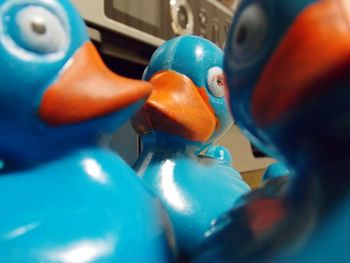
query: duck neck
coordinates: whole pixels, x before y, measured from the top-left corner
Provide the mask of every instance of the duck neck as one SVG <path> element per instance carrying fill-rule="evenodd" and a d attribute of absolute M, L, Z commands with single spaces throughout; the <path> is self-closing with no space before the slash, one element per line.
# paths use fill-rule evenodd
<path fill-rule="evenodd" d="M 150 134 L 141 137 L 142 147 L 142 153 L 152 152 L 157 153 L 161 153 L 165 155 L 181 154 L 193 157 L 198 155 L 201 151 L 207 147 L 205 144 L 197 142 L 192 142 L 180 137 L 166 134 L 166 133 L 157 132 Z"/>
<path fill-rule="evenodd" d="M 29 140 L 22 144 L 15 143 L 19 148 L 10 148 L 12 149 L 3 148 L 0 156 L 0 160 L 1 173 L 5 173 L 29 169 L 51 162 L 54 160 L 58 160 L 72 153 L 82 149 L 98 147 L 98 143 L 95 141 L 87 140 L 83 140 L 71 142 L 68 141 L 63 143 L 57 144 L 43 143 L 46 141 L 43 139 L 42 143 L 37 143 Z"/>
<path fill-rule="evenodd" d="M 141 176 L 145 173 L 149 164 L 155 162 L 160 164 L 165 161 L 172 161 L 183 158 L 197 160 L 199 152 L 206 146 L 201 143 L 195 142 L 191 142 L 179 137 L 175 136 L 169 135 L 165 133 L 156 132 L 156 133 L 149 134 L 141 136 L 142 148 L 141 153 L 139 157 L 133 166 L 134 170 Z"/>

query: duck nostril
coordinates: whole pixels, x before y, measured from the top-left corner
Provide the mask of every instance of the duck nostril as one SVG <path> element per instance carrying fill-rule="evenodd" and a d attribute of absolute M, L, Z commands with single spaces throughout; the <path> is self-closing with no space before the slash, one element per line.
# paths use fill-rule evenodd
<path fill-rule="evenodd" d="M 34 32 L 40 35 L 41 35 L 45 34 L 47 30 L 46 27 L 45 23 L 44 22 L 41 18 L 35 18 L 31 23 L 31 27 Z"/>

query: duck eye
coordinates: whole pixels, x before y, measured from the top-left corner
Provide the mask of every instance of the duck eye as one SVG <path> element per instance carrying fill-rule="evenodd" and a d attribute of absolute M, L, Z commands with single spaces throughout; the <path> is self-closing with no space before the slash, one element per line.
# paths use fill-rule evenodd
<path fill-rule="evenodd" d="M 214 96 L 219 98 L 224 97 L 225 93 L 224 80 L 223 69 L 219 67 L 214 67 L 210 69 L 209 69 L 207 78 L 209 90 Z"/>
<path fill-rule="evenodd" d="M 16 14 L 15 21 L 17 29 L 14 33 L 10 34 L 16 43 L 16 44 L 32 52 L 43 54 L 53 53 L 61 50 L 67 46 L 68 40 L 68 35 L 66 29 L 59 18 L 53 13 L 45 8 L 31 6 L 22 9 Z"/>
<path fill-rule="evenodd" d="M 239 60 L 245 60 L 256 53 L 263 45 L 267 30 L 267 20 L 265 12 L 260 4 L 255 3 L 248 6 L 243 10 L 237 19 L 235 25 L 236 25 L 233 31 L 233 36 L 232 47 L 231 47 L 235 57 Z"/>

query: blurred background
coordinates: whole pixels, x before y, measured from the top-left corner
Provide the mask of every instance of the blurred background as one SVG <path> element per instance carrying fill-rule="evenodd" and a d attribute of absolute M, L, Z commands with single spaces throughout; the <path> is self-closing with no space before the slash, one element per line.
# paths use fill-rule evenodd
<path fill-rule="evenodd" d="M 227 34 L 239 0 L 97 0 L 72 0 L 85 20 L 90 37 L 98 49 L 109 68 L 119 74 L 130 77 L 140 79 L 144 70 L 147 65 L 152 54 L 163 42 L 178 35 L 191 34 L 202 36 L 217 44 L 220 48 L 224 48 Z M 254 188 L 259 186 L 262 176 L 267 166 L 274 161 L 269 158 L 252 146 L 248 140 L 242 135 L 238 128 L 234 126 L 224 137 L 219 140 L 218 144 L 227 147 L 232 153 L 234 166 L 242 175 L 245 180 Z M 140 147 L 139 139 L 129 123 L 114 135 L 111 141 L 111 145 L 130 165 L 137 159 Z"/>

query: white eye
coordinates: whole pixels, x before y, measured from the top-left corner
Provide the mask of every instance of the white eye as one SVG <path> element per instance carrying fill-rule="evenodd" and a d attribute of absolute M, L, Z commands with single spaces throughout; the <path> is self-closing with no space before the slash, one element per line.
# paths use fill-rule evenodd
<path fill-rule="evenodd" d="M 209 69 L 207 78 L 208 84 L 209 89 L 212 94 L 216 97 L 224 97 L 225 93 L 224 80 L 224 76 L 223 69 L 219 67 L 214 67 L 210 69 Z"/>
<path fill-rule="evenodd" d="M 65 48 L 68 44 L 68 36 L 66 30 L 58 17 L 53 13 L 42 7 L 32 7 L 23 8 L 16 16 L 16 22 L 18 29 L 17 35 L 12 35 L 13 38 L 18 45 L 33 52 L 44 54 L 56 52 Z"/>
<path fill-rule="evenodd" d="M 248 6 L 244 9 L 237 19 L 235 23 L 234 34 L 233 32 L 232 50 L 235 57 L 240 60 L 244 60 L 255 54 L 263 45 L 267 31 L 267 18 L 265 12 L 260 4 L 255 3 Z"/>

